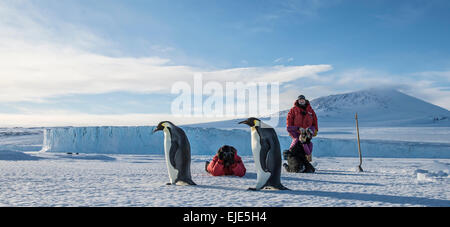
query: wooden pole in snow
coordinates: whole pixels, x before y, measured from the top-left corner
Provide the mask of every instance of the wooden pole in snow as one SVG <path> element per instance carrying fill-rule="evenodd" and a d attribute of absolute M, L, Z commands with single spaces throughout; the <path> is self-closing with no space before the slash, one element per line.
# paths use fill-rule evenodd
<path fill-rule="evenodd" d="M 358 114 L 356 113 L 355 117 L 356 121 L 357 135 L 358 150 L 359 154 L 360 163 L 358 167 L 358 171 L 361 172 L 363 172 L 363 170 L 361 166 L 362 166 L 362 158 L 360 142 L 359 128 L 358 119 Z"/>

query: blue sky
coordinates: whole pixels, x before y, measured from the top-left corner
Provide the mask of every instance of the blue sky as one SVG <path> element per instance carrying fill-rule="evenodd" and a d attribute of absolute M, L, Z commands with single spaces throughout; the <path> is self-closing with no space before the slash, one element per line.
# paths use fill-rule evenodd
<path fill-rule="evenodd" d="M 171 57 L 175 64 L 194 65 L 223 68 L 273 65 L 275 60 L 281 58 L 286 60 L 280 63 L 296 65 L 315 64 L 331 64 L 342 69 L 364 67 L 388 71 L 392 73 L 406 73 L 444 69 L 449 69 L 450 49 L 449 13 L 450 3 L 444 0 L 418 1 L 411 0 L 401 1 L 363 1 L 359 0 L 349 1 L 340 0 L 268 1 L 251 0 L 247 1 L 185 0 L 156 1 L 142 0 L 123 1 L 113 0 L 85 1 L 47 1 L 37 2 L 36 7 L 54 20 L 64 20 L 87 28 L 97 35 L 114 43 L 114 51 L 98 49 L 104 54 L 141 57 L 146 56 L 154 56 Z M 284 62 L 290 58 L 294 59 L 289 62 Z"/>
<path fill-rule="evenodd" d="M 283 1 L 251 0 L 244 1 L 230 0 L 163 0 L 158 1 L 142 0 L 121 1 L 117 0 L 62 0 L 16 1 L 6 0 L 0 3 L 0 27 L 2 31 L 1 60 L 5 69 L 0 75 L 2 94 L 0 98 L 0 114 L 21 116 L 28 115 L 38 116 L 53 113 L 70 116 L 91 115 L 169 114 L 169 103 L 175 96 L 169 93 L 170 85 L 179 80 L 190 80 L 189 74 L 196 72 L 211 72 L 213 79 L 219 80 L 220 72 L 230 70 L 250 72 L 247 76 L 249 80 L 263 70 L 273 71 L 273 77 L 277 77 L 278 70 L 291 69 L 307 65 L 314 66 L 309 76 L 298 76 L 282 83 L 281 109 L 289 108 L 293 100 L 302 92 L 311 98 L 362 89 L 378 85 L 396 87 L 409 94 L 449 109 L 450 101 L 450 2 L 446 0 L 399 0 L 395 1 L 375 0 L 295 0 Z"/>

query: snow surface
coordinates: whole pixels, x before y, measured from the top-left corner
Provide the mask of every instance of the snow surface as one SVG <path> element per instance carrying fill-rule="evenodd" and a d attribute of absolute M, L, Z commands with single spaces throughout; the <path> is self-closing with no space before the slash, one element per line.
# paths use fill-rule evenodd
<path fill-rule="evenodd" d="M 256 183 L 256 174 L 252 157 L 243 157 L 248 172 L 243 178 L 233 177 L 211 177 L 204 170 L 204 162 L 210 159 L 210 156 L 192 156 L 192 176 L 198 186 L 166 186 L 168 178 L 163 155 L 106 155 L 90 154 L 70 155 L 58 153 L 27 153 L 37 159 L 29 161 L 0 161 L 0 206 L 217 206 L 222 207 L 245 206 L 251 207 L 260 206 L 401 206 L 450 206 L 449 175 L 450 159 L 405 159 L 365 158 L 363 165 L 364 173 L 355 172 L 358 162 L 357 158 L 314 158 L 319 164 L 316 174 L 297 174 L 282 172 L 282 181 L 291 191 L 246 191 L 250 187 L 254 187 Z"/>
<path fill-rule="evenodd" d="M 449 176 L 450 164 L 450 112 L 444 109 L 394 90 L 372 89 L 362 91 L 319 98 L 311 102 L 319 117 L 320 135 L 314 139 L 314 162 L 318 163 L 316 174 L 297 174 L 282 172 L 282 183 L 292 191 L 267 191 L 255 192 L 245 190 L 256 185 L 256 175 L 250 145 L 250 131 L 237 120 L 183 126 L 190 141 L 192 150 L 192 176 L 198 186 L 181 187 L 164 185 L 169 181 L 163 154 L 163 133 L 152 134 L 153 127 L 106 127 L 24 128 L 0 128 L 0 206 L 246 206 L 446 206 L 450 206 Z M 211 177 L 204 170 L 204 164 L 224 143 L 236 147 L 248 170 L 245 177 Z M 360 117 L 361 146 L 363 154 L 363 173 L 356 172 L 358 161 L 357 145 L 355 140 L 354 117 L 356 111 Z M 280 125 L 276 128 L 282 149 L 287 149 L 291 141 L 285 130 L 286 110 L 280 113 Z"/>
<path fill-rule="evenodd" d="M 163 154 L 164 150 L 163 145 L 163 133 L 158 133 L 152 134 L 154 127 L 68 127 L 66 128 L 50 128 L 45 130 L 44 139 L 43 151 L 50 152 L 58 152 L 116 154 Z M 409 141 L 369 140 L 364 139 L 360 142 L 364 157 L 407 158 L 450 158 L 450 143 L 413 142 Z M 250 137 L 250 130 L 241 130 L 237 129 L 231 130 L 225 130 L 210 128 L 201 128 L 181 127 L 185 130 L 191 145 L 191 153 L 195 155 L 214 155 L 220 147 L 226 144 L 235 147 L 241 155 L 252 155 Z M 323 138 L 319 137 L 313 140 L 314 144 L 314 156 L 321 157 L 354 157 L 358 156 L 356 139 Z M 287 136 L 278 136 L 282 150 L 288 149 L 291 143 L 291 138 Z"/>

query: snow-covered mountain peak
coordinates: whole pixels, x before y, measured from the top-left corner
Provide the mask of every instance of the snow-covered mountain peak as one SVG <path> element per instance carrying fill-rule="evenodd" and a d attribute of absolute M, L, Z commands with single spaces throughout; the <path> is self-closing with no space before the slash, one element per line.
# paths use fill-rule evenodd
<path fill-rule="evenodd" d="M 324 112 L 338 111 L 342 109 L 354 109 L 375 108 L 384 109 L 388 108 L 388 104 L 392 101 L 392 95 L 397 95 L 401 93 L 393 90 L 369 89 L 371 90 L 365 90 L 354 92 L 342 94 L 334 95 L 327 96 L 312 100 L 311 104 L 317 113 Z"/>
<path fill-rule="evenodd" d="M 374 88 L 358 91 L 321 97 L 310 101 L 319 119 L 319 126 L 327 126 L 331 127 L 344 126 L 354 126 L 355 114 L 357 112 L 362 125 L 367 127 L 392 126 L 450 126 L 450 111 L 438 106 L 401 92 L 391 88 Z M 236 126 L 240 119 L 234 120 L 210 123 L 197 124 L 194 126 L 205 127 L 219 127 L 227 128 Z M 288 109 L 275 114 L 261 117 L 261 119 L 272 117 L 279 117 L 279 127 L 285 127 L 286 117 L 290 109 Z"/>
<path fill-rule="evenodd" d="M 444 123 L 446 125 L 449 123 L 450 111 L 417 98 L 403 93 L 397 90 L 390 88 L 373 88 L 369 89 L 346 93 L 326 96 L 311 100 L 311 105 L 318 116 L 321 122 L 332 122 L 338 124 L 354 120 L 355 113 L 361 116 L 362 121 L 371 121 L 375 125 L 416 125 Z M 285 118 L 289 110 L 279 112 L 280 118 Z"/>

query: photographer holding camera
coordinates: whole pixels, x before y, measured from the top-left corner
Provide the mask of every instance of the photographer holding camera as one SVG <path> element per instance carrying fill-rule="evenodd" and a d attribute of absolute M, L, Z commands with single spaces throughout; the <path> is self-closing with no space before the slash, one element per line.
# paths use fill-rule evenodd
<path fill-rule="evenodd" d="M 241 157 L 237 155 L 237 150 L 231 146 L 225 145 L 218 150 L 217 154 L 213 158 L 212 162 L 206 162 L 206 171 L 214 176 L 227 176 L 232 175 L 242 177 L 246 174 L 246 169 L 242 161 Z"/>
<path fill-rule="evenodd" d="M 292 139 L 292 142 L 290 148 L 291 149 L 300 141 L 302 144 L 308 160 L 310 163 L 312 160 L 312 156 L 313 144 L 311 141 L 312 137 L 317 136 L 318 130 L 318 121 L 317 116 L 315 112 L 309 102 L 304 95 L 300 95 L 289 112 L 287 116 L 287 130 Z"/>

